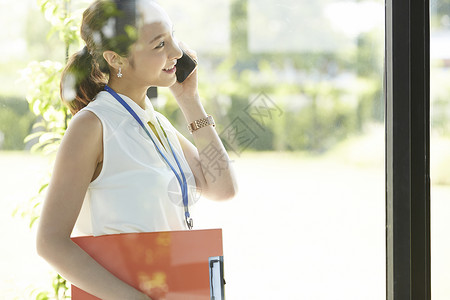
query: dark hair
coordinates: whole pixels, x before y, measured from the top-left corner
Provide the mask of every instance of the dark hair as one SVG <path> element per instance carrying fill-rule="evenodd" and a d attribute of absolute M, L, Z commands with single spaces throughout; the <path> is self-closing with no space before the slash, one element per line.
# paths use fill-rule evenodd
<path fill-rule="evenodd" d="M 62 101 L 68 106 L 73 115 L 88 104 L 99 92 L 103 90 L 107 82 L 109 74 L 109 65 L 103 57 L 103 52 L 109 50 L 113 51 L 122 56 L 128 56 L 130 47 L 137 40 L 136 19 L 136 0 L 97 0 L 84 11 L 80 30 L 81 36 L 86 45 L 83 49 L 77 52 L 70 57 L 66 66 L 62 73 L 60 87 L 60 93 Z"/>

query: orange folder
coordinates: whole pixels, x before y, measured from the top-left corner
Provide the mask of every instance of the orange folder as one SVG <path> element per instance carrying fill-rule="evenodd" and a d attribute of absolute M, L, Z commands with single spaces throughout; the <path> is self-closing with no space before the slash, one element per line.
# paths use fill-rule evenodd
<path fill-rule="evenodd" d="M 224 299 L 222 229 L 210 229 L 208 230 L 174 231 L 143 233 L 134 233 L 107 235 L 95 237 L 76 237 L 71 239 L 99 263 L 120 279 L 150 296 L 154 300 L 197 300 Z M 72 300 L 80 300 L 100 299 L 72 285 Z"/>

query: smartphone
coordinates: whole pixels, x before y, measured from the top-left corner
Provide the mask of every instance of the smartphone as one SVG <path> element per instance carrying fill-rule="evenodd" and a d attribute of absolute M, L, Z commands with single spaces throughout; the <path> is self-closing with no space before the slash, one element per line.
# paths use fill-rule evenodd
<path fill-rule="evenodd" d="M 191 73 L 196 69 L 197 65 L 197 64 L 196 60 L 191 57 L 183 50 L 183 54 L 181 58 L 177 60 L 176 69 L 176 74 L 177 80 L 180 84 L 181 83 L 187 78 L 188 78 Z"/>

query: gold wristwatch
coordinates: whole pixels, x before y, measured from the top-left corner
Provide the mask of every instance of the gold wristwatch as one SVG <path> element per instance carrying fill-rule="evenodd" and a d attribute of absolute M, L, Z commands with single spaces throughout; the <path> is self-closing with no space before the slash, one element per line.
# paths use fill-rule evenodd
<path fill-rule="evenodd" d="M 191 134 L 195 131 L 203 127 L 210 126 L 211 126 L 215 127 L 215 123 L 213 118 L 211 115 L 207 115 L 207 117 L 195 121 L 191 123 L 187 126 L 189 131 Z"/>

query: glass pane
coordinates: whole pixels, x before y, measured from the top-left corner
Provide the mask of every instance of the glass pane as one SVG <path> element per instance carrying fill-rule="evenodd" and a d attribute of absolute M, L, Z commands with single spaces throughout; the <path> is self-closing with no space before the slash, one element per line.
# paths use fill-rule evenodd
<path fill-rule="evenodd" d="M 240 194 L 230 202 L 218 203 L 202 200 L 196 204 L 197 228 L 224 227 L 226 294 L 230 299 L 383 299 L 385 295 L 385 232 L 383 64 L 384 38 L 384 1 L 277 0 L 191 1 L 185 4 L 175 0 L 165 0 L 164 4 L 175 19 L 176 36 L 197 50 L 199 56 L 201 93 L 218 124 L 217 129 L 231 154 L 240 184 Z"/>
<path fill-rule="evenodd" d="M 228 299 L 355 299 L 379 300 L 385 298 L 385 208 L 383 64 L 384 42 L 384 2 L 380 0 L 363 1 L 359 0 L 228 0 L 192 1 L 166 0 L 160 2 L 174 22 L 175 36 L 197 51 L 199 60 L 199 89 L 207 112 L 214 116 L 217 130 L 228 149 L 239 181 L 240 192 L 236 198 L 227 202 L 215 202 L 200 198 L 192 212 L 196 229 L 221 227 L 224 235 L 224 267 L 226 282 L 225 292 Z M 28 299 L 32 293 L 52 289 L 50 268 L 34 255 L 33 232 L 28 232 L 26 220 L 12 219 L 9 213 L 15 206 L 14 201 L 25 202 L 36 194 L 48 172 L 49 158 L 27 152 L 5 153 L 10 134 L 6 127 L 0 127 L 5 134 L 3 146 L 0 138 L 0 176 L 6 184 L 0 199 L 1 209 L 0 228 L 8 228 L 8 236 L 16 239 L 20 249 L 0 248 L 1 266 L 5 260 L 7 268 L 0 268 L 0 299 Z M 16 69 L 25 67 L 31 59 L 42 61 L 49 59 L 64 64 L 65 48 L 56 33 L 49 42 L 43 42 L 50 27 L 33 0 L 18 0 L 0 4 L 0 15 L 12 25 L 0 30 L 0 38 L 11 46 L 0 49 L 0 97 L 12 95 L 25 103 L 25 89 L 15 79 Z M 154 104 L 186 137 L 190 137 L 182 114 L 167 89 L 159 89 Z M 74 9 L 85 9 L 89 0 L 69 1 Z M 432 191 L 435 197 L 450 190 L 440 187 Z M 3 119 L 3 101 L 0 105 L 0 126 Z M 446 228 L 440 225 L 442 236 Z"/>
<path fill-rule="evenodd" d="M 450 267 L 450 239 L 449 235 L 450 229 L 450 146 L 450 90 L 449 86 L 450 76 L 450 2 L 443 0 L 431 0 L 430 5 L 430 57 L 431 61 L 430 80 L 431 124 L 431 181 L 432 185 L 431 192 L 431 290 L 433 299 L 450 299 L 450 287 L 448 283 L 448 271 Z"/>

